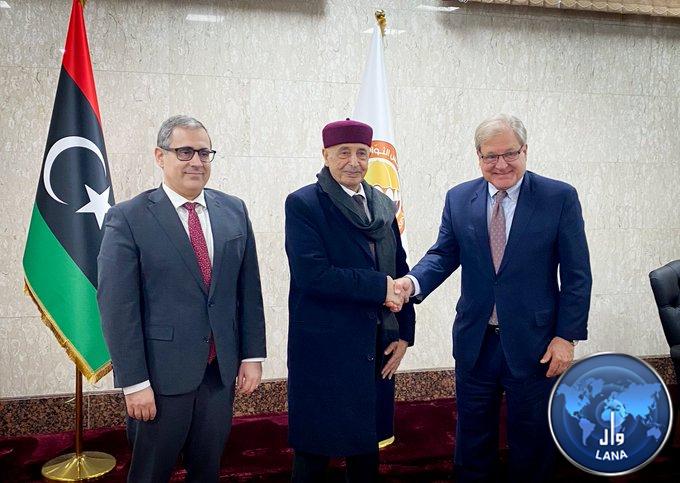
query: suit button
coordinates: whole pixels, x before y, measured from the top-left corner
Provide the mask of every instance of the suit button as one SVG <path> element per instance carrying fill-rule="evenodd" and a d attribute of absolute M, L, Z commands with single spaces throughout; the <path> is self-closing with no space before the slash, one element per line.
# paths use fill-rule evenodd
<path fill-rule="evenodd" d="M 376 319 L 376 314 L 373 312 L 369 312 L 368 315 L 369 319 L 374 320 Z"/>
<path fill-rule="evenodd" d="M 211 301 L 208 303 L 208 307 L 214 307 L 215 305 L 216 304 L 212 301 Z"/>
<path fill-rule="evenodd" d="M 205 337 L 203 340 L 204 343 L 209 343 L 210 339 L 209 337 Z"/>
<path fill-rule="evenodd" d="M 369 354 L 366 356 L 368 361 L 373 361 L 375 360 L 375 356 L 373 354 Z"/>

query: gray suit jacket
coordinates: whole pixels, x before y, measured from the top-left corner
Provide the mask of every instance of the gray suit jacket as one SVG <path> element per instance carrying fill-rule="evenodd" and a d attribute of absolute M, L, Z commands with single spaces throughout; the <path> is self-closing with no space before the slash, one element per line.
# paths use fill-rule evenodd
<path fill-rule="evenodd" d="M 222 381 L 227 387 L 234 384 L 239 362 L 245 358 L 266 357 L 264 316 L 255 241 L 245 205 L 240 199 L 209 189 L 205 190 L 206 203 L 210 217 L 214 241 L 212 280 L 209 291 L 205 288 L 192 246 L 175 209 L 162 188 L 142 193 L 130 200 L 117 204 L 108 211 L 105 221 L 105 229 L 98 260 L 98 299 L 104 335 L 111 355 L 116 387 L 126 387 L 148 380 L 156 393 L 166 395 L 182 394 L 194 390 L 201 383 L 206 367 L 211 331 L 214 338 Z"/>

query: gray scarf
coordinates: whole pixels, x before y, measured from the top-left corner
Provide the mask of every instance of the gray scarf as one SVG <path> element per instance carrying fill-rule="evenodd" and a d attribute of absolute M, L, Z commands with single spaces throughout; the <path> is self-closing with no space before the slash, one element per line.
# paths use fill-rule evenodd
<path fill-rule="evenodd" d="M 328 167 L 324 167 L 317 175 L 318 183 L 323 191 L 328 195 L 334 205 L 352 225 L 375 244 L 375 253 L 378 270 L 382 271 L 393 278 L 396 278 L 396 241 L 393 235 L 391 226 L 395 218 L 395 210 L 394 203 L 385 195 L 376 191 L 368 182 L 362 181 L 368 207 L 373 219 L 369 222 L 360 206 L 345 192 L 332 176 Z M 381 312 L 381 318 L 386 342 L 391 342 L 399 339 L 398 323 L 394 314 L 387 308 L 383 306 Z"/>

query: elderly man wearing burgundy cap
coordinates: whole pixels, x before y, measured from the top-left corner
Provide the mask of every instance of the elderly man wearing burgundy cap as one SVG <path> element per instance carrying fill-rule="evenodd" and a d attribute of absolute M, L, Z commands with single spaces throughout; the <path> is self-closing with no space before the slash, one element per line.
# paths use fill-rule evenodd
<path fill-rule="evenodd" d="M 408 267 L 395 217 L 395 206 L 387 196 L 363 181 L 367 171 L 372 135 L 371 126 L 348 119 L 327 124 L 322 132 L 324 166 L 317 175 L 317 182 L 306 186 L 289 195 L 285 205 L 286 250 L 290 268 L 288 367 L 289 438 L 295 453 L 292 481 L 297 482 L 323 481 L 330 457 L 345 457 L 348 482 L 370 482 L 378 479 L 378 447 L 393 441 L 394 375 L 409 345 L 413 345 L 415 316 L 412 304 L 402 305 L 402 299 L 394 294 L 394 279 L 408 273 Z M 395 314 L 385 304 L 402 310 Z"/>

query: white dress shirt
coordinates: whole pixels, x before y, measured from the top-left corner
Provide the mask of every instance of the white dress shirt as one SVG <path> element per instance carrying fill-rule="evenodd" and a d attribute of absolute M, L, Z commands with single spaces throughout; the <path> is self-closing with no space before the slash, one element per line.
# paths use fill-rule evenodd
<path fill-rule="evenodd" d="M 341 188 L 351 197 L 353 197 L 356 195 L 361 195 L 363 198 L 363 204 L 364 210 L 369 222 L 373 220 L 367 205 L 367 200 L 365 192 L 362 184 L 359 184 L 359 188 L 356 192 L 348 188 L 341 184 L 340 183 Z"/>
<path fill-rule="evenodd" d="M 197 203 L 195 210 L 198 216 L 207 246 L 209 256 L 211 263 L 213 262 L 214 250 L 214 245 L 209 215 L 205 199 L 205 195 L 202 189 L 200 193 L 194 200 L 188 200 L 181 195 L 177 193 L 165 184 L 161 185 L 176 211 L 188 237 L 189 235 L 189 228 L 188 221 L 189 213 L 184 204 L 190 202 Z"/>
<path fill-rule="evenodd" d="M 184 204 L 188 202 L 192 202 L 197 203 L 195 210 L 199 219 L 207 247 L 210 261 L 213 262 L 214 250 L 214 243 L 209 214 L 205 200 L 205 195 L 202 189 L 200 193 L 194 200 L 188 200 L 163 183 L 162 187 L 176 211 L 188 237 L 189 235 L 189 228 L 188 221 L 189 213 Z M 123 387 L 123 394 L 128 395 L 146 388 L 150 386 L 150 381 L 147 380 L 132 386 Z M 264 358 L 253 358 L 249 359 L 245 359 L 241 362 L 261 362 L 265 360 Z"/>

